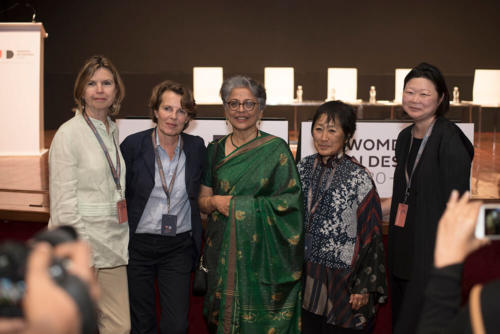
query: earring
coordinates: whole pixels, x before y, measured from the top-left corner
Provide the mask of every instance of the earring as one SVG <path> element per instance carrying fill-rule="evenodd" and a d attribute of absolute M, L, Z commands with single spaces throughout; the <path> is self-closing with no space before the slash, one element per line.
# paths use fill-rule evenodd
<path fill-rule="evenodd" d="M 120 108 L 121 105 L 118 103 L 114 102 L 111 106 L 111 113 L 113 113 L 117 112 Z"/>

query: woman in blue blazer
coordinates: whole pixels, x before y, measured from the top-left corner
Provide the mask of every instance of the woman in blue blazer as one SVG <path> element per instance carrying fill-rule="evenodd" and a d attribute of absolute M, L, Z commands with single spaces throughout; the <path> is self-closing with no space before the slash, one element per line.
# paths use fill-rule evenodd
<path fill-rule="evenodd" d="M 126 196 L 130 230 L 128 275 L 131 315 L 132 333 L 157 333 L 157 327 L 155 301 L 155 279 L 158 283 L 161 307 L 160 331 L 164 333 L 186 333 L 188 324 L 190 274 L 198 260 L 200 254 L 202 230 L 200 214 L 197 202 L 205 147 L 202 139 L 182 132 L 195 116 L 195 104 L 191 91 L 180 84 L 170 81 L 165 81 L 154 87 L 149 105 L 157 127 L 128 136 L 120 146 L 127 167 L 126 180 Z"/>

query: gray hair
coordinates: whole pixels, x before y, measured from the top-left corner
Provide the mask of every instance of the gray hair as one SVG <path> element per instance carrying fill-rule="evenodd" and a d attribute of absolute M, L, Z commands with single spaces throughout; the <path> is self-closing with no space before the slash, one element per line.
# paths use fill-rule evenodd
<path fill-rule="evenodd" d="M 233 89 L 238 88 L 248 88 L 257 100 L 261 111 L 265 108 L 266 104 L 266 93 L 265 89 L 262 84 L 251 78 L 241 75 L 236 75 L 224 80 L 220 90 L 220 95 L 224 103 L 226 102 Z"/>

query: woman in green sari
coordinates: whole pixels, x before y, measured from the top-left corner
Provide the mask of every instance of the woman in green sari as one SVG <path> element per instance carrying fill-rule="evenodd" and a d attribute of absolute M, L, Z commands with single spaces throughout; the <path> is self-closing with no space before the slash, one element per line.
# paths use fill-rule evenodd
<path fill-rule="evenodd" d="M 203 175 L 199 201 L 200 209 L 208 215 L 204 255 L 208 273 L 208 291 L 205 297 L 204 312 L 210 333 L 300 333 L 301 323 L 301 277 L 303 262 L 303 205 L 299 177 L 288 145 L 281 139 L 260 131 L 257 125 L 261 118 L 265 106 L 266 94 L 264 87 L 252 79 L 240 75 L 225 80 L 221 88 L 221 96 L 224 104 L 226 117 L 233 129 L 232 133 L 208 145 L 206 170 Z"/>

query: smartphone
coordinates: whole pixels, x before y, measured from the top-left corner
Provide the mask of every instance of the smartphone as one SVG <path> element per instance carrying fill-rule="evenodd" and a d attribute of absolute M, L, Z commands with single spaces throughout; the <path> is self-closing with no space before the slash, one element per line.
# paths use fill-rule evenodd
<path fill-rule="evenodd" d="M 495 240 L 500 240 L 500 203 L 495 204 L 485 204 L 481 206 L 478 217 L 477 222 L 475 233 L 476 238 L 487 238 Z"/>

